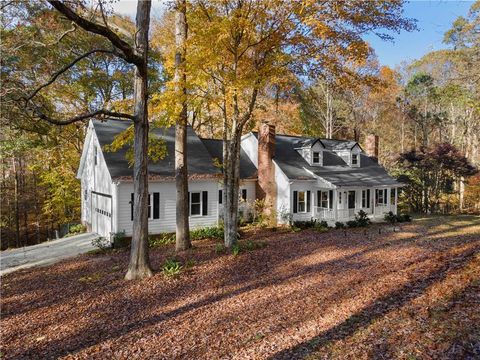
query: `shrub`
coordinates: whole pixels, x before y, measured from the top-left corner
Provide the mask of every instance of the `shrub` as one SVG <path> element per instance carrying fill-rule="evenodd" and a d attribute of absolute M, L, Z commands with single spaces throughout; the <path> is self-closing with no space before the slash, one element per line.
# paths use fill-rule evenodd
<path fill-rule="evenodd" d="M 338 229 L 343 229 L 345 228 L 345 224 L 342 222 L 337 222 L 339 221 L 335 222 L 335 228 Z"/>
<path fill-rule="evenodd" d="M 167 277 L 173 277 L 178 275 L 181 271 L 183 267 L 182 266 L 180 262 L 174 259 L 167 259 L 163 265 L 161 269 L 162 273 Z"/>
<path fill-rule="evenodd" d="M 320 227 L 327 228 L 329 227 L 327 222 L 324 220 L 323 220 L 319 223 Z"/>
<path fill-rule="evenodd" d="M 411 222 L 412 220 L 411 215 L 407 214 L 399 214 L 401 215 L 397 215 L 397 221 L 400 222 Z"/>
<path fill-rule="evenodd" d="M 156 236 L 149 236 L 149 246 L 153 248 L 161 246 L 175 243 L 175 239 L 176 239 L 175 233 L 164 233 Z"/>
<path fill-rule="evenodd" d="M 130 239 L 125 237 L 125 231 L 121 231 L 123 232 L 114 233 L 112 238 L 113 242 L 112 246 L 114 247 L 112 248 L 124 248 L 129 246 L 130 244 Z"/>
<path fill-rule="evenodd" d="M 359 222 L 358 224 L 357 220 L 351 220 L 346 222 L 346 226 L 349 228 L 354 228 L 359 227 Z"/>
<path fill-rule="evenodd" d="M 91 241 L 92 245 L 96 247 L 102 251 L 105 251 L 111 247 L 110 241 L 108 240 L 104 237 L 97 237 Z"/>
<path fill-rule="evenodd" d="M 84 225 L 80 224 L 69 225 L 69 230 L 67 236 L 69 235 L 73 235 L 83 233 L 86 231 L 86 227 Z"/>
<path fill-rule="evenodd" d="M 224 237 L 224 231 L 223 227 L 205 227 L 203 228 L 199 228 L 191 231 L 190 234 L 190 239 L 193 240 L 214 239 L 223 239 Z"/>
<path fill-rule="evenodd" d="M 384 220 L 393 225 L 397 222 L 399 217 L 396 215 L 391 211 L 384 215 Z"/>
<path fill-rule="evenodd" d="M 411 216 L 408 214 L 403 214 L 395 215 L 394 213 L 390 211 L 391 212 L 386 213 L 384 217 L 385 221 L 386 221 L 393 225 L 397 222 L 399 223 L 406 222 L 411 222 Z"/>
<path fill-rule="evenodd" d="M 358 227 L 367 227 L 369 224 L 370 226 L 371 221 L 368 217 L 367 213 L 365 211 L 361 210 L 360 210 L 356 216 L 355 214 L 355 220 L 357 224 Z"/>
<path fill-rule="evenodd" d="M 298 221 L 293 221 L 293 227 L 299 228 L 302 229 L 314 228 L 317 224 L 317 223 L 316 219 L 313 219 L 305 221 L 296 220 Z"/>

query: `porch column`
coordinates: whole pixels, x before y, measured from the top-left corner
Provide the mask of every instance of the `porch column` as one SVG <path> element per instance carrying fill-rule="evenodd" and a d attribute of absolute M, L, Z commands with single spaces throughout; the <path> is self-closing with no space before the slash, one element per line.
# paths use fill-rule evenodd
<path fill-rule="evenodd" d="M 375 219 L 376 216 L 375 212 L 376 198 L 376 189 L 374 188 L 372 188 L 372 198 L 373 202 L 372 207 L 372 214 Z"/>
<path fill-rule="evenodd" d="M 338 200 L 337 202 L 338 196 L 338 191 L 337 189 L 333 189 L 333 202 L 332 200 L 333 206 L 332 208 L 334 216 L 334 221 L 337 221 L 337 216 Z"/>
<path fill-rule="evenodd" d="M 398 203 L 398 189 L 400 188 L 396 187 L 395 190 L 395 204 L 394 211 L 395 215 L 397 215 Z"/>

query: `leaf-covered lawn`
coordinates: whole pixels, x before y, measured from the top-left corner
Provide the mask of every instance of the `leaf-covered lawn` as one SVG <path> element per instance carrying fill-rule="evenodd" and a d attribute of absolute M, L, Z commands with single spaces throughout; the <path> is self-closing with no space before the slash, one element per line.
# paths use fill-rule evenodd
<path fill-rule="evenodd" d="M 143 281 L 125 282 L 123 278 L 127 265 L 128 252 L 122 251 L 101 255 L 86 255 L 51 266 L 14 273 L 2 278 L 1 351 L 5 358 L 149 358 L 218 359 L 304 358 L 313 359 L 348 358 L 355 359 L 374 358 L 383 359 L 480 358 L 480 217 L 436 217 L 422 219 L 401 227 L 401 231 L 393 233 L 388 225 L 373 226 L 366 232 L 362 229 L 321 233 L 306 231 L 295 233 L 285 231 L 249 233 L 245 238 L 266 244 L 236 255 L 220 254 L 214 241 L 196 241 L 195 248 L 179 257 L 184 269 L 178 277 L 169 280 L 159 270 L 154 277 Z M 152 250 L 152 264 L 158 270 L 174 249 L 170 246 Z"/>

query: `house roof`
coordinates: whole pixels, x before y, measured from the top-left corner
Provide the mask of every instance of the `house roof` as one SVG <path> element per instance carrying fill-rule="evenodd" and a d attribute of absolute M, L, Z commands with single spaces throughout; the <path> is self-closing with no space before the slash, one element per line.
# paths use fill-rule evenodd
<path fill-rule="evenodd" d="M 323 139 L 304 137 L 285 135 L 276 135 L 275 150 L 275 161 L 289 179 L 294 180 L 313 180 L 317 176 L 339 187 L 358 186 L 393 186 L 402 184 L 391 177 L 383 167 L 364 153 L 360 152 L 360 167 L 350 167 L 335 151 L 351 149 L 357 144 L 355 141 L 349 141 L 329 139 Z M 323 154 L 323 166 L 312 166 L 295 150 L 300 143 L 307 144 L 312 144 L 319 140 L 325 147 Z M 253 134 L 257 137 L 257 132 Z"/>
<path fill-rule="evenodd" d="M 190 126 L 187 129 L 187 138 L 188 152 L 187 163 L 189 176 L 206 177 L 213 177 L 221 175 L 220 169 L 214 165 L 212 157 L 203 143 Z M 149 161 L 148 168 L 150 177 L 169 178 L 174 178 L 175 172 L 174 163 L 175 127 L 157 128 L 149 130 L 156 136 L 164 140 L 166 144 L 167 155 L 161 160 L 156 162 Z M 93 120 L 92 123 L 99 142 L 103 149 L 105 145 L 110 145 L 116 136 L 132 125 L 132 122 L 127 120 L 115 120 L 111 119 L 106 121 Z M 126 154 L 129 146 L 125 146 L 118 151 L 112 152 L 103 150 L 103 153 L 108 169 L 112 178 L 131 178 L 133 175 L 133 167 L 129 166 Z"/>
<path fill-rule="evenodd" d="M 241 148 L 240 159 L 240 178 L 242 179 L 257 178 L 257 169 L 246 153 Z M 204 144 L 214 159 L 218 159 L 218 162 L 221 164 L 223 160 L 223 141 L 215 139 L 202 139 L 201 140 Z"/>

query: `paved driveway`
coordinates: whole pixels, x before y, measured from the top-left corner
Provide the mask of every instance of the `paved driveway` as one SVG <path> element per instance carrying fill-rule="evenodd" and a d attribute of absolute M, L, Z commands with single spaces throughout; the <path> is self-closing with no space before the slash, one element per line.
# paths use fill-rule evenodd
<path fill-rule="evenodd" d="M 42 266 L 54 263 L 67 258 L 90 251 L 95 248 L 91 245 L 91 240 L 99 236 L 94 233 L 88 233 L 60 239 L 22 248 L 2 251 L 0 254 L 0 275 L 2 275 L 22 269 L 38 266 Z"/>

